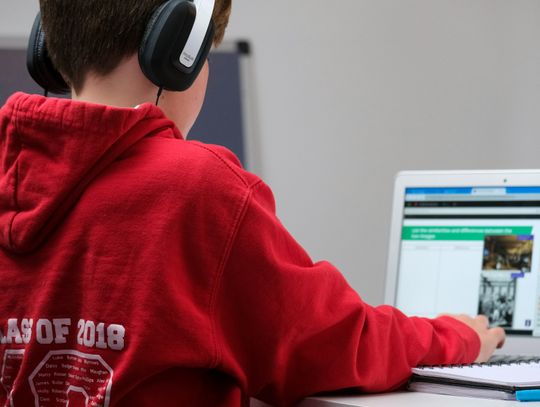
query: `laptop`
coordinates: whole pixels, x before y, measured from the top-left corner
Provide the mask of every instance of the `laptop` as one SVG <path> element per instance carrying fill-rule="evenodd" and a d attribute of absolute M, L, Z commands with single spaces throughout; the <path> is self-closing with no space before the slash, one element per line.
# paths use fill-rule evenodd
<path fill-rule="evenodd" d="M 540 356 L 540 170 L 514 170 L 510 171 L 429 171 L 401 172 L 396 177 L 393 204 L 385 302 L 393 305 L 409 315 L 432 317 L 445 313 L 477 315 L 482 313 L 489 318 L 490 325 L 503 327 L 508 335 L 506 343 L 500 354 Z"/>

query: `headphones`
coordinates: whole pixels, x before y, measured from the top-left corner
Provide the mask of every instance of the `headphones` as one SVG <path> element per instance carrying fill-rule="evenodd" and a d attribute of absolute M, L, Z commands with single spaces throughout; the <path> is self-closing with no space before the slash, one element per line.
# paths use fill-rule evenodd
<path fill-rule="evenodd" d="M 212 21 L 215 0 L 168 0 L 155 10 L 147 25 L 139 50 L 139 64 L 146 77 L 159 88 L 174 91 L 184 91 L 192 85 L 205 63 L 213 41 L 214 33 L 214 27 Z M 47 48 L 40 13 L 38 13 L 31 32 L 27 52 L 27 68 L 32 78 L 47 92 L 61 94 L 70 93 L 70 88 L 52 63 Z"/>

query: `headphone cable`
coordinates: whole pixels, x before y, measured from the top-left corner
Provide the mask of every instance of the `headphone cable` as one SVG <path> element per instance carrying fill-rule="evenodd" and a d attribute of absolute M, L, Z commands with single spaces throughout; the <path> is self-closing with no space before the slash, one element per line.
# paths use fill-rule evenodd
<path fill-rule="evenodd" d="M 163 87 L 160 86 L 158 91 L 155 105 L 158 106 L 159 102 L 161 96 L 163 91 Z"/>

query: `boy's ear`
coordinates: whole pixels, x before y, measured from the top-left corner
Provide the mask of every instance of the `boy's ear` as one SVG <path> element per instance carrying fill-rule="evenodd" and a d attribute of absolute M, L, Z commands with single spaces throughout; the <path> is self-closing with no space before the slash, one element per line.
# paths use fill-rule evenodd
<path fill-rule="evenodd" d="M 70 88 L 61 75 L 54 66 L 49 56 L 45 39 L 45 34 L 42 28 L 41 13 L 38 13 L 34 22 L 30 36 L 27 51 L 27 69 L 33 79 L 47 92 L 51 92 L 57 94 L 64 94 L 70 92 Z"/>

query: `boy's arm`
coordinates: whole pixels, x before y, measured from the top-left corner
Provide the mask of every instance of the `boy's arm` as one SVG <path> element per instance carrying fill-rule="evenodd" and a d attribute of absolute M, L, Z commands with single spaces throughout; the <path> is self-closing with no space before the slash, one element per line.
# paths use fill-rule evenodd
<path fill-rule="evenodd" d="M 229 257 L 221 278 L 213 317 L 217 336 L 217 367 L 236 378 L 249 395 L 276 405 L 289 405 L 301 398 L 319 392 L 350 388 L 368 392 L 389 390 L 403 384 L 409 376 L 411 367 L 421 364 L 472 363 L 479 355 L 480 343 L 478 335 L 463 323 L 449 317 L 443 317 L 433 320 L 407 317 L 396 309 L 388 306 L 372 307 L 364 303 L 336 269 L 327 262 L 314 263 L 275 217 L 273 196 L 266 185 L 259 183 L 246 204 L 243 220 L 239 223 Z"/>

